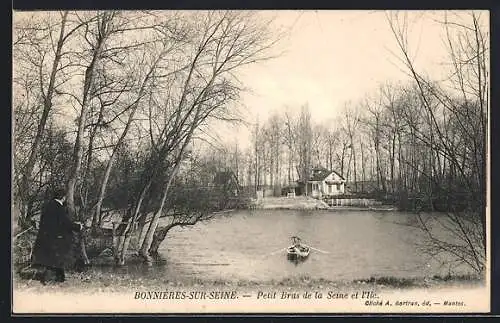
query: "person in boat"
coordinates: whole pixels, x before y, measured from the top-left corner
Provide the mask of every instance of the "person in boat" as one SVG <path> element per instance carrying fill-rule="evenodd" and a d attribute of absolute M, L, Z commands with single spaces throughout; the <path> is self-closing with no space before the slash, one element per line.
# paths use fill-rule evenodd
<path fill-rule="evenodd" d="M 294 247 L 296 248 L 296 250 L 303 252 L 306 250 L 306 247 L 300 244 L 300 243 L 298 245 L 297 243 Z"/>
<path fill-rule="evenodd" d="M 293 236 L 292 239 L 292 246 L 298 250 L 301 250 L 301 246 L 302 247 L 300 238 L 296 236 Z"/>

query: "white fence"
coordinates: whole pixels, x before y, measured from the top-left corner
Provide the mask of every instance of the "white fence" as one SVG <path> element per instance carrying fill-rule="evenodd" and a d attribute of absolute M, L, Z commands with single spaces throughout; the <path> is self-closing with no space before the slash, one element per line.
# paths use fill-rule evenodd
<path fill-rule="evenodd" d="M 325 199 L 325 202 L 329 204 L 331 206 L 361 206 L 365 207 L 382 205 L 382 203 L 383 202 L 372 199 L 360 198 L 327 198 L 329 199 Z"/>

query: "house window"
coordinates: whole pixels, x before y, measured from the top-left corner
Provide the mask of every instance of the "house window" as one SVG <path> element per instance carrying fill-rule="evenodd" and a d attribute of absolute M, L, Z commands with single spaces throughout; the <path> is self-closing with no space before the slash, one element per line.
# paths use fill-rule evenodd
<path fill-rule="evenodd" d="M 333 191 L 333 185 L 329 184 L 328 187 L 329 194 L 330 193 L 334 192 Z"/>
<path fill-rule="evenodd" d="M 336 187 L 337 191 L 340 191 L 341 187 L 341 184 L 336 184 Z"/>

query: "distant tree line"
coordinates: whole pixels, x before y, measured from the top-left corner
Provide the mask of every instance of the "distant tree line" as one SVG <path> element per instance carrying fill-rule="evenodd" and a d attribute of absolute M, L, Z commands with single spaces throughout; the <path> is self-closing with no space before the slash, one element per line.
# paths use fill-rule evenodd
<path fill-rule="evenodd" d="M 319 121 L 313 121 L 307 104 L 303 105 L 298 113 L 292 113 L 289 108 L 276 113 L 263 123 L 256 122 L 253 127 L 252 148 L 232 155 L 239 160 L 240 178 L 244 184 L 257 190 L 271 186 L 279 194 L 278 188 L 288 185 L 294 181 L 307 181 L 311 167 L 320 166 L 336 171 L 346 179 L 350 193 L 377 198 L 396 204 L 402 210 L 444 212 L 451 224 L 447 229 L 459 242 L 451 244 L 435 235 L 422 216 L 416 225 L 428 235 L 430 242 L 425 249 L 433 254 L 446 252 L 480 272 L 484 269 L 486 250 L 486 177 L 489 83 L 489 38 L 487 21 L 481 13 L 473 12 L 459 15 L 454 12 L 431 14 L 430 19 L 441 26 L 448 55 L 445 59 L 443 77 L 439 79 L 430 77 L 415 64 L 413 54 L 416 44 L 411 44 L 409 37 L 410 19 L 407 13 L 390 13 L 386 17 L 399 52 L 392 53 L 397 65 L 408 75 L 408 81 L 399 83 L 382 83 L 376 92 L 366 94 L 364 98 L 355 102 L 346 102 L 341 114 L 331 118 L 326 115 Z"/>

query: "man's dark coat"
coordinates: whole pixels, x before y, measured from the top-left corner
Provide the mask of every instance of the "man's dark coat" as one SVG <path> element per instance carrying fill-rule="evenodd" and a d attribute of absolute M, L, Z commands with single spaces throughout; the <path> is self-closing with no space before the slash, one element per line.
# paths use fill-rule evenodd
<path fill-rule="evenodd" d="M 72 222 L 68 215 L 65 207 L 54 199 L 47 203 L 42 211 L 38 233 L 33 252 L 32 264 L 61 268 L 63 268 L 70 264 L 73 236 L 73 231 L 79 231 L 80 225 Z"/>

